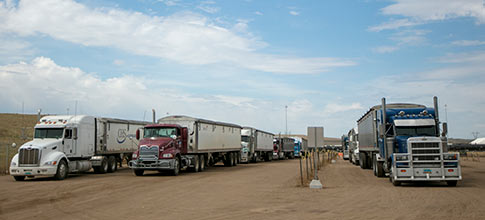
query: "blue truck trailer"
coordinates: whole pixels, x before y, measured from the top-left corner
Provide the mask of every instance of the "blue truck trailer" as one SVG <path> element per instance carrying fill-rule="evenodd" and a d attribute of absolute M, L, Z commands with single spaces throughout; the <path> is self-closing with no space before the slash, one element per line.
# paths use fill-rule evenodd
<path fill-rule="evenodd" d="M 386 100 L 382 97 L 382 104 L 373 107 L 357 121 L 359 134 L 359 165 L 364 169 L 373 169 L 375 176 L 382 177 L 388 175 L 391 182 L 396 186 L 404 182 L 427 181 L 444 181 L 450 186 L 456 186 L 458 180 L 462 179 L 458 153 L 448 153 L 447 148 L 447 124 L 443 123 L 441 133 L 438 109 L 438 99 L 434 96 L 434 108 L 429 108 L 423 105 L 402 103 L 386 104 Z"/>

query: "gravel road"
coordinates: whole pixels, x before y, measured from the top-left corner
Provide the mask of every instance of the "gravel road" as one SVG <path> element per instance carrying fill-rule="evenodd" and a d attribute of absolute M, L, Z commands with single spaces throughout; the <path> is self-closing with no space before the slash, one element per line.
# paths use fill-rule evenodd
<path fill-rule="evenodd" d="M 150 172 L 144 177 L 135 177 L 129 169 L 125 168 L 111 174 L 93 174 L 71 175 L 65 181 L 57 181 L 47 178 L 29 179 L 23 182 L 15 182 L 11 176 L 0 176 L 0 219 L 167 219 L 374 219 L 483 219 L 485 215 L 485 162 L 464 161 L 462 165 L 464 180 L 458 183 L 457 187 L 447 187 L 445 183 L 410 185 L 395 187 L 385 178 L 378 178 L 373 175 L 371 170 L 365 170 L 339 159 L 336 163 L 327 165 L 318 173 L 325 189 L 314 190 L 298 186 L 299 176 L 298 160 L 277 161 L 253 164 L 242 164 L 235 167 L 213 167 L 201 173 L 193 173 L 185 172 L 176 177 Z"/>

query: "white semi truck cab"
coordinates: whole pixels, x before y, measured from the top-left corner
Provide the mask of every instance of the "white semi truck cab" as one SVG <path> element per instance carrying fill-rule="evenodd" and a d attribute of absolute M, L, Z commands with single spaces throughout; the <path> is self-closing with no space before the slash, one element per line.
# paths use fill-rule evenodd
<path fill-rule="evenodd" d="M 52 176 L 56 179 L 61 180 L 67 177 L 68 173 L 83 172 L 94 168 L 94 171 L 99 173 L 114 172 L 117 168 L 117 163 L 123 159 L 125 153 L 131 153 L 136 147 L 137 143 L 130 143 L 130 133 L 135 133 L 141 123 L 116 119 L 96 118 L 92 116 L 80 115 L 77 116 L 69 115 L 63 116 L 45 116 L 34 126 L 34 139 L 22 145 L 19 149 L 17 154 L 13 158 L 10 165 L 10 174 L 18 181 L 23 181 L 25 177 L 46 176 Z"/>

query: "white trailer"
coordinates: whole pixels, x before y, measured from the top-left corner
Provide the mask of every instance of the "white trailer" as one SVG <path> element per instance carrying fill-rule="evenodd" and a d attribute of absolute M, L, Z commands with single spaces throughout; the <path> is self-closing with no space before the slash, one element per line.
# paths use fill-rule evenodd
<path fill-rule="evenodd" d="M 63 116 L 45 116 L 34 126 L 34 139 L 26 143 L 19 148 L 19 152 L 12 158 L 10 169 L 10 173 L 16 180 L 20 181 L 25 179 L 25 177 L 46 176 L 54 176 L 56 179 L 61 180 L 67 177 L 68 173 L 72 173 L 88 171 L 93 168 L 96 173 L 116 172 L 118 166 L 124 158 L 130 159 L 132 152 L 136 151 L 138 142 L 134 139 L 136 131 L 147 123 L 145 122 L 106 118 L 97 118 L 92 116 L 80 115 L 77 116 L 69 115 Z"/>
<path fill-rule="evenodd" d="M 241 154 L 241 162 L 255 162 L 264 160 L 268 161 L 272 160 L 273 150 L 273 143 L 274 135 L 271 133 L 259 130 L 249 127 L 244 127 L 241 131 L 241 147 L 242 145 Z"/>

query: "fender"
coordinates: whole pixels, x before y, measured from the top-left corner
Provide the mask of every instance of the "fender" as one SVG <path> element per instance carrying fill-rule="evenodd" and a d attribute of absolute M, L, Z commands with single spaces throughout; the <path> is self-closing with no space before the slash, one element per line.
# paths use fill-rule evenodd
<path fill-rule="evenodd" d="M 58 167 L 57 166 L 62 159 L 65 159 L 67 164 L 69 164 L 69 160 L 63 152 L 56 151 L 52 151 L 54 152 L 51 152 L 47 155 L 45 156 L 41 162 L 40 166 L 43 166 L 45 162 L 56 161 L 56 165 L 54 166 Z"/>

